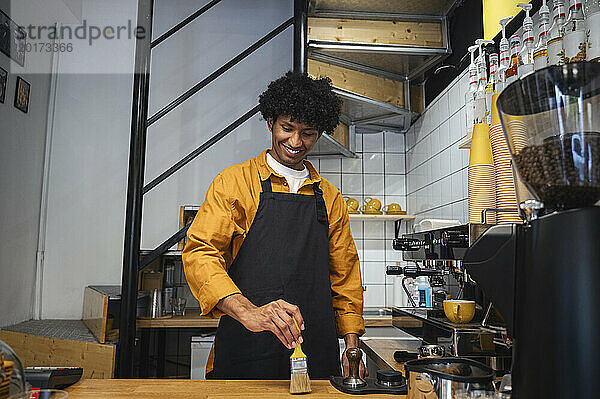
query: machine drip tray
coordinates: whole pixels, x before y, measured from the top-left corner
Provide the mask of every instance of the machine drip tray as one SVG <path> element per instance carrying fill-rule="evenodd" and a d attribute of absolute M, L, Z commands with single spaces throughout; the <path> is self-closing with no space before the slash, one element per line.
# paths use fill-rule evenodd
<path fill-rule="evenodd" d="M 361 395 L 368 394 L 379 394 L 402 395 L 407 395 L 407 387 L 405 379 L 402 376 L 402 381 L 400 385 L 390 386 L 384 385 L 378 382 L 378 380 L 374 378 L 364 378 L 366 385 L 361 387 L 355 388 L 349 387 L 343 383 L 344 378 L 340 376 L 330 376 L 330 383 L 337 389 L 342 392 L 349 394 Z"/>

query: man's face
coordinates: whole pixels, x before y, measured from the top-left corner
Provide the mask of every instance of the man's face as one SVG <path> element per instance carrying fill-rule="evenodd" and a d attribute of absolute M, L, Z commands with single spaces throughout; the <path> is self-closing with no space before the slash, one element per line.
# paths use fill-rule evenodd
<path fill-rule="evenodd" d="M 270 153 L 273 158 L 282 164 L 290 168 L 300 170 L 304 169 L 303 160 L 312 148 L 320 136 L 317 129 L 296 121 L 290 121 L 290 116 L 279 116 L 275 121 L 271 118 L 267 118 L 267 124 L 272 134 L 272 150 Z"/>

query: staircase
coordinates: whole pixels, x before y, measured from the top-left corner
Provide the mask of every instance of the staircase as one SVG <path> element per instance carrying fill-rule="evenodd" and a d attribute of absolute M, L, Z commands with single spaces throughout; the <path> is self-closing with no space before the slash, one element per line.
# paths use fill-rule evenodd
<path fill-rule="evenodd" d="M 392 0 L 388 1 L 366 0 L 310 0 L 308 11 L 308 73 L 314 76 L 327 76 L 331 79 L 337 94 L 343 99 L 342 124 L 332 137 L 323 137 L 310 155 L 317 156 L 354 156 L 352 134 L 386 131 L 404 133 L 424 109 L 424 84 L 425 73 L 443 61 L 451 52 L 448 36 L 447 16 L 461 0 Z"/>

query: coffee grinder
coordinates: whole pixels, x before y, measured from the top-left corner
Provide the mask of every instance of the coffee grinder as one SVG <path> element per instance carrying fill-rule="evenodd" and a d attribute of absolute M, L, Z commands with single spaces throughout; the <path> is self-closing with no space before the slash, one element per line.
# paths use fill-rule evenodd
<path fill-rule="evenodd" d="M 600 380 L 600 366 L 595 349 L 600 338 L 600 207 L 594 205 L 600 198 L 600 64 L 583 62 L 545 68 L 521 78 L 507 87 L 498 98 L 497 104 L 503 128 L 510 148 L 516 180 L 525 184 L 517 190 L 520 207 L 527 221 L 523 224 L 498 225 L 489 229 L 470 246 L 463 258 L 463 266 L 490 298 L 504 317 L 509 335 L 513 338 L 512 398 L 584 398 L 597 397 L 596 381 Z"/>

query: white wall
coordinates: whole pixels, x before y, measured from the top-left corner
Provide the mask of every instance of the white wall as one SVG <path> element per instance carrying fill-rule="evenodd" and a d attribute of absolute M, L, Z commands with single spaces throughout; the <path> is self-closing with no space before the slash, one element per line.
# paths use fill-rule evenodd
<path fill-rule="evenodd" d="M 468 88 L 468 77 L 466 73 L 462 73 L 429 105 L 424 113 L 406 134 L 407 188 L 408 212 L 417 215 L 416 223 L 425 218 L 457 219 L 463 223 L 467 223 L 467 206 L 468 202 L 467 183 L 467 173 L 469 149 L 459 149 L 457 145 L 466 139 L 466 116 L 464 106 L 465 94 Z"/>
<path fill-rule="evenodd" d="M 121 278 L 132 89 L 132 74 L 91 75 L 87 74 L 61 74 L 58 81 L 57 102 L 51 163 L 48 220 L 42 303 L 43 318 L 81 318 L 83 287 L 92 284 L 120 284 Z M 154 125 L 148 131 L 145 181 L 149 181 L 255 105 L 259 94 L 269 82 L 292 67 L 292 27 L 283 33 Z M 294 14 L 291 1 L 230 0 L 219 4 L 168 41 L 158 46 L 153 54 L 150 107 L 151 114 Z M 209 183 L 221 169 L 257 155 L 270 142 L 264 122 L 254 117 L 172 177 L 144 197 L 142 247 L 150 248 L 162 242 L 177 230 L 179 205 L 202 202 Z M 84 60 L 75 53 L 60 58 L 59 72 L 88 63 L 97 70 L 99 65 L 114 70 L 133 69 L 133 42 L 116 43 L 114 54 L 129 54 L 129 58 L 109 53 L 86 53 Z M 98 1 L 85 0 L 82 13 L 89 23 L 114 24 L 136 18 L 135 1 Z M 155 37 L 208 2 L 157 0 L 155 10 Z"/>
<path fill-rule="evenodd" d="M 356 138 L 357 146 L 356 151 L 358 158 L 329 159 L 325 158 L 311 160 L 322 176 L 339 189 L 344 196 L 355 198 L 362 204 L 366 197 L 380 199 L 382 206 L 393 202 L 398 203 L 406 210 L 405 163 L 405 137 L 402 133 L 382 132 L 374 134 L 357 134 Z M 385 275 L 386 265 L 392 265 L 401 260 L 401 252 L 391 249 L 391 242 L 395 236 L 393 221 L 384 222 L 378 221 L 351 221 L 350 226 L 360 260 L 363 285 L 366 289 L 364 293 L 364 307 L 378 307 L 392 306 L 394 300 L 393 279 Z"/>
<path fill-rule="evenodd" d="M 45 145 L 52 54 L 39 55 L 36 60 L 37 71 L 46 70 L 46 74 L 30 74 L 27 69 L 14 64 L 9 68 L 10 60 L 0 52 L 0 67 L 9 71 L 5 102 L 0 105 L 0 158 L 2 165 L 0 180 L 0 326 L 10 325 L 31 318 L 32 312 L 36 266 L 42 179 Z M 13 105 L 17 76 L 22 76 L 31 86 L 29 110 L 26 114 L 17 109 Z M 0 9 L 11 16 L 8 0 L 0 0 Z M 31 59 L 26 55 L 26 66 Z M 16 20 L 20 24 L 26 24 L 26 21 Z"/>

